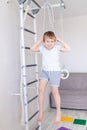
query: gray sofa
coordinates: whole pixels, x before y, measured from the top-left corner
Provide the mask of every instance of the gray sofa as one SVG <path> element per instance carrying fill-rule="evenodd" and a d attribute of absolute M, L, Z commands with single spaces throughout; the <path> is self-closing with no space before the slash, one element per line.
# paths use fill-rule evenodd
<path fill-rule="evenodd" d="M 61 100 L 61 108 L 74 109 L 82 109 L 87 110 L 87 73 L 70 73 L 69 78 L 65 80 L 61 80 L 60 86 L 59 89 Z M 52 93 L 50 93 L 50 106 L 51 108 L 55 108 L 55 104 L 54 99 L 52 95 Z"/>

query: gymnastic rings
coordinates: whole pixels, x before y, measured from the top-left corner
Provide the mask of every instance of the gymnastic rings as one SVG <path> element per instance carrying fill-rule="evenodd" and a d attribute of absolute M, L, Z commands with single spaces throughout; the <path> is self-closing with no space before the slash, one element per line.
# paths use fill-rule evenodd
<path fill-rule="evenodd" d="M 66 69 L 61 69 L 61 79 L 67 79 L 69 76 L 69 71 Z"/>

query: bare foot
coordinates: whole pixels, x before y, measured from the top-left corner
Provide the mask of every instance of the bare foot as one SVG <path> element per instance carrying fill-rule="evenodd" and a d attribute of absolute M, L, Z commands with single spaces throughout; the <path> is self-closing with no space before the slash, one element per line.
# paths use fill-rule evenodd
<path fill-rule="evenodd" d="M 56 113 L 56 118 L 54 122 L 54 124 L 59 124 L 61 120 L 61 113 L 62 112 L 58 111 Z"/>
<path fill-rule="evenodd" d="M 57 117 L 56 118 L 54 122 L 54 124 L 58 125 L 60 123 L 61 119 Z"/>
<path fill-rule="evenodd" d="M 43 118 L 42 114 L 41 116 L 40 114 L 37 119 L 38 122 L 42 122 Z"/>

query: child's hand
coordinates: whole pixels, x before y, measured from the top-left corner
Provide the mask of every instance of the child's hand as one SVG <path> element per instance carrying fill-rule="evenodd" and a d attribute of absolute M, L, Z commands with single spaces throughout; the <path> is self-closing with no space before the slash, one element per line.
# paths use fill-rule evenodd
<path fill-rule="evenodd" d="M 39 40 L 40 44 L 41 42 L 42 44 L 43 40 L 42 36 Z"/>
<path fill-rule="evenodd" d="M 61 42 L 61 40 L 58 36 L 56 39 L 56 41 Z"/>

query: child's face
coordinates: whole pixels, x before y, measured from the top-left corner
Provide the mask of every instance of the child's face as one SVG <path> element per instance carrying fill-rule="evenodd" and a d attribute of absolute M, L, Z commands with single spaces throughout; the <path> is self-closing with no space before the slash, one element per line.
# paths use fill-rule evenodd
<path fill-rule="evenodd" d="M 48 37 L 45 39 L 44 46 L 48 49 L 52 49 L 54 47 L 55 43 L 55 39 L 53 37 L 52 39 Z"/>

